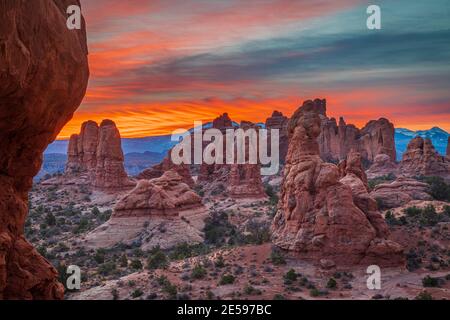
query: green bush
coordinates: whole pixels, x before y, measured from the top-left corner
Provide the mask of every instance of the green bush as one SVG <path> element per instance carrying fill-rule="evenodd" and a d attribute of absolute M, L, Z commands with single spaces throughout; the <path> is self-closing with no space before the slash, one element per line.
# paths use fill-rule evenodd
<path fill-rule="evenodd" d="M 420 293 L 415 297 L 415 300 L 433 300 L 433 298 L 431 294 L 426 291 L 424 291 Z"/>
<path fill-rule="evenodd" d="M 439 280 L 438 278 L 434 278 L 429 275 L 422 279 L 422 283 L 424 287 L 438 287 L 439 285 Z"/>
<path fill-rule="evenodd" d="M 244 288 L 244 293 L 247 295 L 260 295 L 262 294 L 261 290 L 255 288 L 249 284 L 247 284 Z"/>
<path fill-rule="evenodd" d="M 141 270 L 143 267 L 142 262 L 138 259 L 133 259 L 130 264 L 130 267 L 135 270 Z"/>
<path fill-rule="evenodd" d="M 222 211 L 220 212 L 213 212 L 212 215 L 205 220 L 204 235 L 205 233 L 205 242 L 209 244 L 217 245 L 221 245 L 225 244 L 227 238 L 232 238 L 236 236 L 237 232 L 236 228 L 229 222 L 227 213 Z"/>
<path fill-rule="evenodd" d="M 131 295 L 132 297 L 133 298 L 137 298 L 142 296 L 143 295 L 143 291 L 141 289 L 137 289 L 133 291 Z"/>
<path fill-rule="evenodd" d="M 396 177 L 394 174 L 390 173 L 390 174 L 384 176 L 378 177 L 374 179 L 370 179 L 368 182 L 369 189 L 372 190 L 378 185 L 382 183 L 385 183 L 393 181 L 397 178 Z"/>
<path fill-rule="evenodd" d="M 294 271 L 296 270 L 290 269 L 284 276 L 284 280 L 290 283 L 296 281 L 298 276 L 296 272 Z"/>
<path fill-rule="evenodd" d="M 192 257 L 206 254 L 209 252 L 209 248 L 206 245 L 202 244 L 198 244 L 190 245 L 187 243 L 181 243 L 174 247 L 170 253 L 169 254 L 170 259 L 175 260 L 180 260 Z"/>
<path fill-rule="evenodd" d="M 114 271 L 116 270 L 116 266 L 114 262 L 107 262 L 99 266 L 98 271 L 100 274 L 105 276 L 109 275 Z"/>
<path fill-rule="evenodd" d="M 279 249 L 273 248 L 271 252 L 270 261 L 275 265 L 282 265 L 286 264 L 286 261 L 282 253 Z"/>
<path fill-rule="evenodd" d="M 421 214 L 422 212 L 422 210 L 421 209 L 414 206 L 413 207 L 409 207 L 404 210 L 404 213 L 409 217 L 415 217 Z"/>
<path fill-rule="evenodd" d="M 207 272 L 205 268 L 199 264 L 197 264 L 193 269 L 191 274 L 191 278 L 194 279 L 202 279 L 206 276 Z"/>
<path fill-rule="evenodd" d="M 148 253 L 150 254 L 147 260 L 147 269 L 152 270 L 159 269 L 163 269 L 167 267 L 168 265 L 168 260 L 166 255 L 158 246 Z"/>
<path fill-rule="evenodd" d="M 430 188 L 429 192 L 432 197 L 437 200 L 442 201 L 450 201 L 450 184 L 447 184 L 443 178 L 434 176 L 430 176 L 432 177 L 419 177 L 419 180 L 421 180 L 429 184 Z"/>
<path fill-rule="evenodd" d="M 218 268 L 223 268 L 225 266 L 225 262 L 223 256 L 221 255 L 216 259 L 215 263 L 215 267 Z"/>
<path fill-rule="evenodd" d="M 105 259 L 106 251 L 105 249 L 98 249 L 96 252 L 95 256 L 94 254 L 94 260 L 99 264 L 100 264 L 104 263 Z"/>
<path fill-rule="evenodd" d="M 337 288 L 337 282 L 334 278 L 330 278 L 327 283 L 326 287 L 329 289 L 333 289 Z"/>
<path fill-rule="evenodd" d="M 221 278 L 219 284 L 222 285 L 233 284 L 235 280 L 235 277 L 233 275 L 229 274 L 223 274 Z"/>

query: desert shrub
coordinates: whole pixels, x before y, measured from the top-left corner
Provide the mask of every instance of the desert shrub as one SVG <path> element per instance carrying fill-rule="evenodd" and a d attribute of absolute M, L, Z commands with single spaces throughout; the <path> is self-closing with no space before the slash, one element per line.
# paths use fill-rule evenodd
<path fill-rule="evenodd" d="M 420 224 L 424 226 L 433 226 L 437 224 L 440 220 L 440 218 L 436 211 L 435 207 L 432 205 L 428 205 L 422 210 L 422 214 L 420 218 Z"/>
<path fill-rule="evenodd" d="M 279 199 L 277 192 L 274 189 L 270 184 L 265 184 L 265 192 L 269 198 L 269 200 L 270 204 L 275 205 L 278 203 Z"/>
<path fill-rule="evenodd" d="M 262 294 L 261 290 L 255 288 L 249 284 L 247 284 L 244 288 L 244 293 L 247 295 L 260 295 Z"/>
<path fill-rule="evenodd" d="M 50 226 L 52 226 L 56 225 L 56 219 L 54 215 L 50 212 L 46 215 L 45 219 L 45 223 Z"/>
<path fill-rule="evenodd" d="M 430 177 L 419 177 L 419 180 L 421 180 L 429 184 L 430 188 L 429 192 L 432 197 L 437 200 L 442 201 L 450 201 L 450 184 L 446 183 L 444 179 L 440 177 L 432 176 Z"/>
<path fill-rule="evenodd" d="M 118 300 L 119 298 L 118 290 L 115 288 L 111 290 L 112 298 L 114 300 Z"/>
<path fill-rule="evenodd" d="M 142 296 L 143 295 L 143 291 L 140 289 L 135 289 L 132 293 L 132 295 L 131 293 L 132 298 L 137 298 Z"/>
<path fill-rule="evenodd" d="M 100 211 L 97 207 L 94 207 L 91 211 L 92 214 L 96 216 L 100 215 L 101 212 Z"/>
<path fill-rule="evenodd" d="M 106 251 L 105 249 L 98 249 L 95 254 L 94 256 L 94 260 L 99 264 L 100 264 L 104 263 L 105 259 Z"/>
<path fill-rule="evenodd" d="M 283 277 L 286 284 L 289 284 L 297 280 L 298 275 L 297 274 L 294 269 L 290 269 Z"/>
<path fill-rule="evenodd" d="M 220 285 L 234 284 L 235 278 L 233 275 L 229 274 L 223 274 L 221 278 L 219 284 Z"/>
<path fill-rule="evenodd" d="M 103 263 L 103 264 L 99 266 L 98 271 L 98 273 L 105 276 L 109 275 L 114 271 L 116 270 L 116 265 L 115 263 L 110 261 L 110 262 Z"/>
<path fill-rule="evenodd" d="M 433 298 L 431 294 L 426 291 L 424 291 L 420 293 L 415 297 L 415 300 L 433 300 Z"/>
<path fill-rule="evenodd" d="M 130 264 L 130 267 L 135 270 L 141 270 L 143 267 L 142 262 L 138 259 L 133 259 Z"/>
<path fill-rule="evenodd" d="M 194 279 L 202 279 L 206 276 L 207 272 L 205 268 L 199 264 L 197 264 L 193 269 L 191 274 L 191 278 Z"/>
<path fill-rule="evenodd" d="M 84 217 L 82 218 L 81 218 L 79 223 L 78 226 L 75 227 L 73 231 L 75 234 L 79 234 L 85 232 L 89 230 L 90 226 L 89 220 L 85 217 Z"/>
<path fill-rule="evenodd" d="M 168 265 L 168 260 L 166 254 L 159 248 L 161 247 L 156 247 L 149 252 L 149 256 L 147 260 L 147 269 L 152 270 L 159 269 L 163 269 L 167 267 Z"/>
<path fill-rule="evenodd" d="M 337 282 L 334 278 L 330 278 L 327 283 L 326 287 L 329 289 L 335 289 L 337 286 Z"/>
<path fill-rule="evenodd" d="M 275 265 L 282 265 L 286 264 L 286 261 L 283 254 L 282 254 L 281 250 L 280 250 L 276 248 L 272 248 L 271 254 L 270 257 L 271 262 Z"/>
<path fill-rule="evenodd" d="M 450 206 L 448 205 L 444 205 L 443 209 L 442 214 L 444 214 L 448 216 L 450 216 Z"/>
<path fill-rule="evenodd" d="M 411 249 L 410 250 L 406 255 L 407 263 L 406 267 L 408 271 L 413 271 L 419 269 L 422 263 L 422 259 L 421 258 L 415 250 Z"/>
<path fill-rule="evenodd" d="M 422 283 L 424 287 L 438 287 L 439 285 L 439 280 L 438 278 L 434 278 L 429 275 L 422 279 Z"/>
<path fill-rule="evenodd" d="M 216 259 L 215 263 L 214 263 L 216 268 L 223 268 L 225 266 L 225 262 L 223 256 L 221 255 Z"/>
<path fill-rule="evenodd" d="M 247 223 L 246 230 L 249 234 L 243 237 L 242 241 L 246 244 L 255 244 L 259 245 L 270 241 L 270 226 L 266 223 L 262 222 L 258 222 L 252 219 Z"/>
<path fill-rule="evenodd" d="M 165 276 L 160 276 L 162 277 L 157 278 L 157 282 L 161 287 L 162 285 L 162 291 L 167 294 L 169 299 L 175 299 L 178 291 L 177 287 L 170 282 Z"/>
<path fill-rule="evenodd" d="M 212 215 L 205 220 L 205 225 L 204 229 L 205 237 L 205 242 L 210 244 L 217 245 L 221 245 L 225 243 L 227 239 L 235 237 L 237 233 L 236 228 L 229 222 L 227 213 L 222 211 L 220 212 L 213 212 Z"/>
<path fill-rule="evenodd" d="M 399 223 L 399 222 L 396 218 L 391 211 L 387 211 L 385 215 L 385 219 L 387 224 L 392 226 L 400 224 Z"/>
<path fill-rule="evenodd" d="M 275 294 L 273 298 L 273 300 L 286 300 L 286 297 L 284 295 L 280 294 Z"/>
<path fill-rule="evenodd" d="M 180 260 L 196 256 L 207 254 L 209 251 L 209 247 L 203 244 L 198 244 L 190 245 L 187 243 L 181 243 L 174 247 L 169 254 L 170 259 L 175 260 Z"/>
<path fill-rule="evenodd" d="M 389 174 L 384 176 L 376 177 L 378 178 L 368 180 L 368 185 L 370 190 L 372 190 L 378 185 L 384 183 L 390 182 L 395 180 L 396 178 L 397 177 L 393 174 L 391 173 Z"/>
<path fill-rule="evenodd" d="M 99 221 L 104 222 L 108 221 L 110 218 L 112 214 L 112 210 L 108 209 L 110 210 L 107 210 L 97 215 L 97 216 L 99 220 Z"/>
<path fill-rule="evenodd" d="M 422 212 L 422 210 L 421 209 L 414 206 L 413 207 L 409 207 L 404 210 L 404 213 L 409 217 L 415 217 L 421 214 Z"/>
<path fill-rule="evenodd" d="M 120 266 L 124 268 L 128 266 L 128 259 L 126 255 L 127 254 L 124 254 L 120 257 L 119 262 Z"/>

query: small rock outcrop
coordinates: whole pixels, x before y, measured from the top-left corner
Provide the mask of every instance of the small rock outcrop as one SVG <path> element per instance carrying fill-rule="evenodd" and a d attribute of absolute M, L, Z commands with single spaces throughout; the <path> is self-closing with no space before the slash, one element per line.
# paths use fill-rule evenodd
<path fill-rule="evenodd" d="M 440 155 L 435 149 L 430 139 L 424 139 L 421 137 L 416 137 L 410 141 L 404 154 L 399 166 L 400 173 L 407 177 L 424 176 L 439 176 L 445 179 L 450 179 L 450 161 L 445 157 Z"/>
<path fill-rule="evenodd" d="M 370 167 L 366 172 L 368 178 L 370 179 L 374 179 L 378 177 L 386 176 L 391 175 L 397 175 L 398 173 L 398 167 L 397 163 L 393 162 L 389 156 L 385 154 L 380 154 L 375 157 L 373 164 Z"/>
<path fill-rule="evenodd" d="M 95 121 L 88 121 L 82 124 L 80 134 L 71 136 L 68 147 L 68 159 L 65 172 L 67 178 L 76 178 L 72 181 L 79 179 L 99 190 L 110 191 L 126 190 L 134 187 L 135 183 L 127 176 L 124 166 L 124 156 L 122 151 L 120 134 L 114 122 L 110 120 L 103 120 L 99 127 Z"/>
<path fill-rule="evenodd" d="M 111 219 L 91 232 L 86 237 L 84 245 L 92 248 L 109 247 L 121 242 L 140 246 L 144 250 L 148 250 L 157 246 L 166 249 L 181 243 L 199 243 L 203 241 L 203 234 L 204 220 L 208 215 L 200 197 L 184 182 L 182 177 L 175 171 L 168 170 L 161 177 L 150 180 L 140 180 L 135 188 L 122 198 L 116 205 Z"/>
<path fill-rule="evenodd" d="M 297 110 L 289 121 L 288 130 L 290 140 L 277 214 L 274 219 L 271 230 L 273 243 L 280 248 L 294 252 L 301 257 L 318 261 L 325 259 L 330 260 L 330 264 L 354 264 L 375 262 L 381 265 L 397 265 L 403 263 L 402 246 L 385 238 L 387 231 L 384 220 L 380 217 L 374 202 L 367 195 L 365 184 L 361 179 L 363 173 L 358 156 L 352 157 L 340 169 L 334 164 L 326 163 L 321 159 L 318 138 L 321 132 L 321 120 L 320 115 L 324 105 L 315 101 L 307 101 Z"/>
<path fill-rule="evenodd" d="M 164 173 L 170 170 L 174 171 L 183 178 L 183 182 L 192 187 L 193 187 L 195 183 L 191 175 L 188 165 L 184 164 L 177 165 L 173 163 L 170 157 L 170 150 L 168 155 L 164 158 L 162 162 L 147 169 L 146 169 L 136 176 L 137 179 L 146 179 L 150 180 L 152 179 L 161 177 Z"/>
<path fill-rule="evenodd" d="M 32 1 L 19 0 L 15 1 L 0 1 L 0 120 L 0 140 L 2 144 L 0 151 L 0 300 L 62 299 L 65 289 L 58 281 L 58 273 L 45 258 L 41 256 L 24 237 L 24 226 L 28 212 L 28 192 L 32 185 L 32 179 L 38 172 L 42 163 L 42 155 L 48 144 L 52 142 L 65 124 L 69 121 L 84 97 L 89 76 L 86 35 L 84 19 L 80 30 L 68 30 L 66 23 L 67 17 L 66 10 L 69 5 L 80 4 L 78 0 L 48 0 Z"/>
<path fill-rule="evenodd" d="M 411 178 L 404 177 L 400 177 L 390 183 L 378 184 L 370 194 L 375 199 L 385 208 L 387 209 L 399 207 L 408 203 L 413 200 L 432 200 L 432 198 L 428 192 L 430 187 L 427 183 L 421 182 Z"/>

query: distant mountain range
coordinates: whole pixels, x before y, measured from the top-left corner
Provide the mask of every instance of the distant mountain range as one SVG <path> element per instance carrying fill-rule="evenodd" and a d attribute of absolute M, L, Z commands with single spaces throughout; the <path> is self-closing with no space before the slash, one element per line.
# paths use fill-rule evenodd
<path fill-rule="evenodd" d="M 397 159 L 401 161 L 402 154 L 406 151 L 408 143 L 412 139 L 417 136 L 424 138 L 430 138 L 437 151 L 442 155 L 445 155 L 446 151 L 449 134 L 445 131 L 438 127 L 434 127 L 428 130 L 422 130 L 414 131 L 407 129 L 403 128 L 399 128 L 395 129 L 395 138 L 397 154 Z"/>
<path fill-rule="evenodd" d="M 162 136 L 156 136 L 140 138 L 122 138 L 122 146 L 125 157 L 125 168 L 129 175 L 135 175 L 148 167 L 158 163 L 164 158 L 167 153 L 176 143 L 176 141 L 171 141 L 171 135 L 164 135 Z M 437 127 L 434 127 L 428 130 L 423 130 L 415 131 L 403 128 L 399 128 L 395 129 L 395 138 L 397 154 L 397 160 L 401 160 L 402 155 L 405 151 L 410 140 L 417 136 L 431 139 L 435 147 L 440 154 L 445 155 L 449 133 Z M 57 140 L 48 146 L 44 154 L 44 162 L 42 168 L 37 177 L 38 179 L 46 174 L 51 174 L 63 171 L 67 157 L 68 140 Z M 207 123 L 202 126 L 206 129 L 211 127 L 213 123 Z M 240 125 L 236 123 L 232 124 L 236 127 Z M 257 124 L 263 128 L 265 124 Z M 194 131 L 191 128 L 190 132 Z"/>

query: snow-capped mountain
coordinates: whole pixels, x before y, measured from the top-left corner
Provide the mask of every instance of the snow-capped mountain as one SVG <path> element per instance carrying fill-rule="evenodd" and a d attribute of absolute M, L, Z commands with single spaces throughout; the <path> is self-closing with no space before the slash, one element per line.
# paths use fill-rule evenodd
<path fill-rule="evenodd" d="M 440 154 L 445 155 L 446 151 L 447 144 L 448 138 L 450 134 L 444 130 L 438 127 L 434 127 L 428 130 L 422 130 L 414 131 L 409 129 L 403 128 L 395 128 L 395 138 L 397 153 L 397 159 L 401 160 L 402 155 L 405 151 L 410 140 L 415 137 L 419 136 L 423 138 L 430 138 L 434 145 L 436 149 Z"/>

